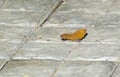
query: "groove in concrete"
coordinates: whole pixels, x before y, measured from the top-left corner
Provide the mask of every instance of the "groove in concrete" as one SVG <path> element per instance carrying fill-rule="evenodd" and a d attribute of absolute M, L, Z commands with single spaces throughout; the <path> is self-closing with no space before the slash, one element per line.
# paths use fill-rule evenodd
<path fill-rule="evenodd" d="M 73 50 L 68 51 L 68 52 L 63 59 L 57 66 L 53 72 L 50 76 L 51 77 L 55 77 L 56 74 L 62 67 L 67 60 L 66 60 L 72 52 L 76 47 L 78 45 L 80 44 L 78 44 L 74 46 L 73 45 Z"/>
<path fill-rule="evenodd" d="M 111 72 L 109 77 L 113 77 L 113 76 L 119 65 L 119 64 L 120 63 L 116 64 L 112 71 L 113 72 Z"/>

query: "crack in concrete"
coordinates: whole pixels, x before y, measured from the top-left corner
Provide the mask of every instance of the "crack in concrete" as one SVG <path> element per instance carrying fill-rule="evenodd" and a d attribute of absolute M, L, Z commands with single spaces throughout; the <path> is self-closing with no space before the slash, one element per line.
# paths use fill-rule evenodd
<path fill-rule="evenodd" d="M 119 65 L 119 64 L 120 63 L 116 64 L 111 73 L 109 77 L 113 77 L 113 76 Z"/>

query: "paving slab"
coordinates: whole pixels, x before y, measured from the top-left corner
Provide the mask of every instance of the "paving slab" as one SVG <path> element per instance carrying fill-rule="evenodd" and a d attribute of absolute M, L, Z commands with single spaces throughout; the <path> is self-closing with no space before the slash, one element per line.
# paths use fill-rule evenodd
<path fill-rule="evenodd" d="M 2 58 L 7 59 L 15 52 L 16 52 L 18 45 L 22 45 L 24 43 L 20 41 L 25 37 L 23 36 L 30 33 L 28 32 L 35 28 L 39 21 L 42 21 L 45 16 L 49 13 L 50 13 L 52 8 L 58 1 L 59 0 L 49 0 L 51 1 L 45 0 L 40 1 L 38 0 L 33 0 L 35 1 L 31 0 L 4 0 L 5 1 L 4 3 L 3 0 L 2 0 L 0 2 L 2 1 L 3 3 L 2 4 L 0 11 L 0 46 L 1 44 L 0 51 L 0 55 Z"/>
<path fill-rule="evenodd" d="M 107 61 L 120 62 L 120 59 L 119 54 L 120 56 L 119 49 L 119 45 L 109 44 L 90 44 L 80 45 L 80 44 L 77 46 L 76 47 L 68 57 L 67 59 L 69 60 L 82 61 L 80 60 L 85 61 Z"/>
<path fill-rule="evenodd" d="M 14 60 L 10 62 L 5 66 L 5 67 L 0 73 L 0 77 L 24 77 L 26 75 L 29 77 L 49 77 L 56 67 L 59 62 L 53 61 L 49 60 L 51 61 L 47 60 L 49 61 L 45 60 Z"/>
<path fill-rule="evenodd" d="M 117 64 L 110 62 L 86 62 L 82 61 L 84 62 L 66 62 L 61 69 L 58 70 L 55 76 L 56 77 L 67 77 L 65 76 L 72 77 L 89 77 L 87 76 L 92 77 L 109 77 L 109 75 L 114 68 L 114 66 Z"/>
<path fill-rule="evenodd" d="M 64 2 L 60 8 L 55 12 L 48 22 L 44 23 L 48 25 L 43 25 L 45 26 L 56 26 L 61 27 L 65 26 L 72 27 L 70 26 L 74 27 L 78 26 L 83 27 L 94 27 L 96 23 L 98 23 L 100 19 L 102 19 L 101 17 L 105 15 L 108 10 L 112 5 L 114 2 L 114 0 L 89 0 L 90 1 L 84 0 L 64 0 Z"/>
<path fill-rule="evenodd" d="M 19 59 L 17 60 L 22 59 L 41 59 L 45 60 L 49 59 L 56 60 L 60 60 L 61 61 L 65 56 L 73 47 L 73 45 L 60 43 L 48 43 L 50 42 L 46 43 L 48 42 L 44 43 L 46 42 L 35 41 L 37 42 L 33 41 L 35 42 L 31 42 L 25 43 L 27 44 L 23 46 L 25 47 L 21 48 L 21 50 L 12 58 L 15 59 Z"/>

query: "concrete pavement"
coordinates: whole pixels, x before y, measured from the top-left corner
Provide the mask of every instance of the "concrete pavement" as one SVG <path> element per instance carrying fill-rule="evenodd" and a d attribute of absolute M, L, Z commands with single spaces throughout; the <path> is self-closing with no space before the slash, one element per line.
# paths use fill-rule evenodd
<path fill-rule="evenodd" d="M 120 35 L 120 8 L 120 0 L 65 0 L 61 3 L 62 0 L 33 0 L 35 1 L 29 0 L 1 0 L 0 3 L 1 7 L 0 12 L 0 49 L 0 77 L 24 77 L 25 74 L 29 77 L 67 77 L 65 76 L 72 77 L 119 77 L 120 65 L 119 67 L 120 59 L 120 39 L 119 41 Z M 86 28 L 88 33 L 87 37 L 80 42 L 64 41 L 61 40 L 60 35 L 64 33 L 68 33 L 76 31 L 81 28 Z"/>

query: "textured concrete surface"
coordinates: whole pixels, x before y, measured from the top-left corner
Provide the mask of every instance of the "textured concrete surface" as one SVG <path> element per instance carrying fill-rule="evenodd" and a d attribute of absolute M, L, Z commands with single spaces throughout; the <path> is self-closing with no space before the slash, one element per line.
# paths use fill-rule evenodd
<path fill-rule="evenodd" d="M 23 0 L 0 0 L 0 30 L 0 67 L 1 65 L 0 73 L 0 77 L 24 77 L 25 75 L 28 77 L 85 77 L 119 77 L 120 67 L 119 65 L 120 61 L 120 39 L 119 41 L 120 35 L 120 0 L 65 0 L 61 5 L 60 0 Z M 87 37 L 80 42 L 76 41 L 61 41 L 60 35 L 64 33 L 71 33 L 81 28 L 86 28 L 88 33 Z"/>
<path fill-rule="evenodd" d="M 37 28 L 37 24 L 41 21 L 42 21 L 45 16 L 50 12 L 52 7 L 59 1 L 57 0 L 52 0 L 48 2 L 47 0 L 40 1 L 38 0 L 33 1 L 31 0 L 26 0 L 28 1 L 22 0 L 23 1 L 19 0 L 14 0 L 8 1 L 10 0 L 4 0 L 2 5 L 1 7 L 0 14 L 0 46 L 1 44 L 0 49 L 1 52 L 0 53 L 1 58 L 5 59 L 9 59 L 11 55 L 15 53 L 24 42 L 24 36 L 29 35 L 29 31 L 30 33 L 36 26 Z"/>
<path fill-rule="evenodd" d="M 55 61 L 40 60 L 15 60 L 10 62 L 6 65 L 5 69 L 2 70 L 0 76 L 1 77 L 24 77 L 24 75 L 28 75 L 28 77 L 49 77 L 52 72 L 53 72 L 55 67 L 56 67 L 59 62 Z"/>
<path fill-rule="evenodd" d="M 2 77 L 23 77 L 25 73 L 26 75 L 27 73 L 28 77 L 49 77 L 54 70 L 58 63 L 59 63 L 58 61 L 44 60 L 19 60 L 21 61 L 17 60 L 16 62 L 16 60 L 11 62 L 7 65 L 6 65 L 5 69 L 3 69 L 0 75 Z M 59 71 L 56 75 L 56 77 L 62 77 L 60 76 L 64 77 L 68 76 L 73 77 L 82 77 L 80 76 L 87 77 L 89 74 L 89 77 L 101 77 L 101 76 L 105 77 L 109 76 L 109 75 L 111 71 L 114 67 L 115 63 L 109 62 L 81 62 L 83 61 L 79 62 L 75 61 L 76 62 L 72 61 L 74 62 L 67 61 L 69 62 L 66 62 L 61 70 L 59 70 Z M 96 71 L 97 70 L 99 71 Z"/>
<path fill-rule="evenodd" d="M 93 27 L 97 24 L 95 23 L 99 23 L 100 19 L 103 19 L 101 18 L 105 16 L 109 9 L 110 8 L 113 6 L 114 0 L 89 0 L 90 1 L 84 0 L 73 0 L 75 1 L 69 0 L 65 0 L 65 1 L 61 7 L 59 9 L 52 17 L 49 22 L 46 22 L 46 24 L 49 24 L 47 26 L 54 24 L 53 26 L 59 26 L 63 27 L 61 26 L 65 27 L 65 26 L 69 27 L 73 26 L 71 27 Z"/>

